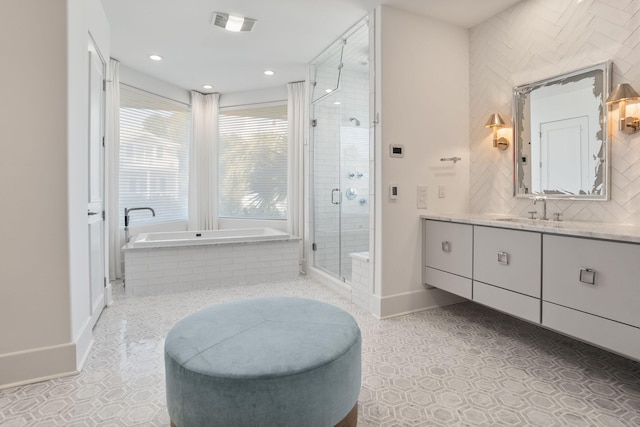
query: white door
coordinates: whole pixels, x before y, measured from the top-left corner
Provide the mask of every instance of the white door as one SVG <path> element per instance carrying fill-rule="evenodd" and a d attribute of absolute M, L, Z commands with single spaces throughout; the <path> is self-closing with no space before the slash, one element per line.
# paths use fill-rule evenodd
<path fill-rule="evenodd" d="M 544 191 L 555 191 L 563 193 L 580 194 L 581 189 L 588 188 L 589 178 L 589 170 L 583 166 L 588 164 L 589 151 L 588 134 L 588 117 L 584 116 L 551 122 L 541 123 L 540 128 L 541 147 L 540 158 L 540 188 Z"/>
<path fill-rule="evenodd" d="M 89 105 L 88 166 L 89 170 L 88 179 L 88 245 L 90 264 L 90 308 L 92 327 L 95 323 L 105 305 L 105 244 L 104 161 L 104 116 L 105 108 L 104 85 L 105 65 L 94 43 L 90 40 L 89 47 Z"/>

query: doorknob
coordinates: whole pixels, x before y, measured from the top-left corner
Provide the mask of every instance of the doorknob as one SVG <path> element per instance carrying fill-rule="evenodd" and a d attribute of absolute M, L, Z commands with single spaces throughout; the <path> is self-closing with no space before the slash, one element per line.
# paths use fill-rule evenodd
<path fill-rule="evenodd" d="M 97 215 L 100 213 L 98 212 L 92 211 L 88 211 L 88 215 L 90 216 L 93 215 Z"/>

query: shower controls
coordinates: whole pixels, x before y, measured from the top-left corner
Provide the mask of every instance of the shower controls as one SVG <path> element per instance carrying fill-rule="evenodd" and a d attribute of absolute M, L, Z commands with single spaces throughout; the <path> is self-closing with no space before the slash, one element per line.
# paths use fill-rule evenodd
<path fill-rule="evenodd" d="M 360 205 L 365 205 L 366 203 L 366 199 L 362 198 L 359 201 Z"/>
<path fill-rule="evenodd" d="M 354 179 L 356 175 L 354 172 L 349 172 L 348 175 L 349 179 Z"/>
<path fill-rule="evenodd" d="M 404 146 L 402 145 L 396 145 L 392 144 L 389 146 L 390 152 L 390 157 L 393 157 L 400 158 L 404 157 Z"/>
<path fill-rule="evenodd" d="M 348 200 L 352 200 L 356 198 L 357 196 L 357 190 L 353 188 L 350 188 L 346 190 L 346 196 Z"/>
<path fill-rule="evenodd" d="M 364 174 L 361 172 L 357 172 L 356 174 L 356 178 L 360 179 L 363 178 Z"/>

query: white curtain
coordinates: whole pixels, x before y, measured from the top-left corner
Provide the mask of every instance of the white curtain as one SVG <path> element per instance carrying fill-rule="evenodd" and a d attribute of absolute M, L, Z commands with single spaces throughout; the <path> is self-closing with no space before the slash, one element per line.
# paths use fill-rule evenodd
<path fill-rule="evenodd" d="M 288 139 L 289 143 L 288 160 L 289 164 L 288 171 L 288 233 L 302 237 L 304 228 L 303 223 L 303 150 L 305 142 L 305 127 L 306 87 L 305 82 L 288 83 Z"/>
<path fill-rule="evenodd" d="M 122 279 L 121 248 L 122 244 L 120 235 L 119 218 L 119 170 L 120 100 L 119 61 L 110 58 L 107 72 L 106 101 L 106 121 L 105 132 L 107 152 L 106 175 L 107 182 L 108 222 L 109 256 L 109 280 Z"/>
<path fill-rule="evenodd" d="M 209 94 L 205 95 L 192 90 L 191 94 L 192 112 L 192 136 L 189 163 L 189 230 L 208 230 L 217 229 L 217 208 L 218 202 L 217 175 L 218 170 L 217 157 L 218 124 L 219 106 L 219 94 Z"/>

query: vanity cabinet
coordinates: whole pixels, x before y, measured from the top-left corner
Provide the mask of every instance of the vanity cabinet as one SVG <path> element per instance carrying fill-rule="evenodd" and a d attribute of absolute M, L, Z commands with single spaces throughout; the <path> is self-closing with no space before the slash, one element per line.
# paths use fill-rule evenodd
<path fill-rule="evenodd" d="M 505 226 L 496 220 L 479 219 L 480 224 L 468 220 L 461 222 L 425 218 L 423 222 L 423 273 L 424 283 L 444 290 L 581 340 L 640 361 L 640 229 L 631 233 L 627 227 L 611 232 L 610 226 L 601 232 L 578 225 L 545 222 L 539 225 Z M 615 241 L 616 236 L 629 241 Z"/>
<path fill-rule="evenodd" d="M 423 225 L 423 282 L 428 285 L 433 286 L 468 299 L 472 298 L 472 256 L 473 226 L 464 224 L 426 220 Z"/>
<path fill-rule="evenodd" d="M 542 237 L 541 233 L 480 226 L 474 226 L 473 274 L 473 300 L 499 310 L 533 322 L 540 323 L 541 272 L 541 253 Z"/>
<path fill-rule="evenodd" d="M 636 244 L 596 240 L 554 235 L 545 235 L 543 241 L 543 307 L 542 324 L 549 327 L 587 341 L 640 359 L 640 295 L 640 245 Z"/>

